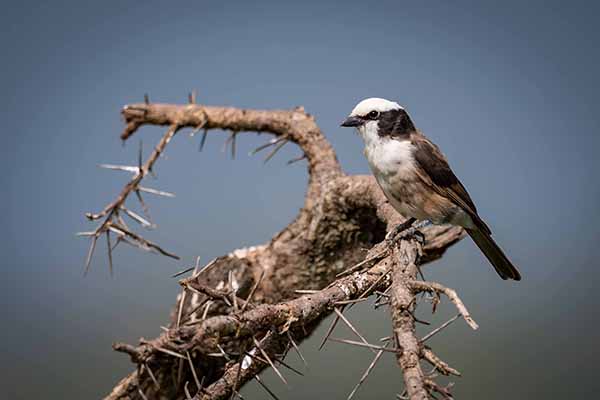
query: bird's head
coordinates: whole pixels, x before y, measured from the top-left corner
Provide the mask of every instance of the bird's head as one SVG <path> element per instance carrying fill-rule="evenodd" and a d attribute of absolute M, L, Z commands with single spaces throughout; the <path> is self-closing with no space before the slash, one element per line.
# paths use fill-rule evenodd
<path fill-rule="evenodd" d="M 359 132 L 365 139 L 371 135 L 375 135 L 380 137 L 387 136 L 396 136 L 408 133 L 415 129 L 410 118 L 404 109 L 398 103 L 381 98 L 368 98 L 358 103 L 347 118 L 341 124 L 342 127 L 356 127 Z"/>

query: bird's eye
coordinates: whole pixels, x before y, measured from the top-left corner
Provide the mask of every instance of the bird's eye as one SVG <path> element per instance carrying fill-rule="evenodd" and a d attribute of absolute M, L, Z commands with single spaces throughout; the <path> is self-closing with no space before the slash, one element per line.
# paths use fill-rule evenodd
<path fill-rule="evenodd" d="M 373 120 L 378 118 L 380 114 L 378 111 L 372 110 L 374 111 L 369 112 L 368 114 L 368 118 Z"/>

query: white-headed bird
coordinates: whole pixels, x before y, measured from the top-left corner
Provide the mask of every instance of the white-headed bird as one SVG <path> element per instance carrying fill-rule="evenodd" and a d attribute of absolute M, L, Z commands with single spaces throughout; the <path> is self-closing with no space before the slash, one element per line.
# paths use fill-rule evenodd
<path fill-rule="evenodd" d="M 435 224 L 450 224 L 463 227 L 488 259 L 502 279 L 520 280 L 521 276 L 519 272 L 492 238 L 490 229 L 478 214 L 476 207 L 468 193 L 451 169 L 446 159 L 437 146 L 416 129 L 405 109 L 395 102 L 379 98 L 369 98 L 358 103 L 346 120 L 341 125 L 345 127 L 355 127 L 363 138 L 365 145 L 364 151 L 371 169 L 379 185 L 392 206 L 401 214 L 409 219 L 409 225 L 416 220 L 429 221 Z"/>

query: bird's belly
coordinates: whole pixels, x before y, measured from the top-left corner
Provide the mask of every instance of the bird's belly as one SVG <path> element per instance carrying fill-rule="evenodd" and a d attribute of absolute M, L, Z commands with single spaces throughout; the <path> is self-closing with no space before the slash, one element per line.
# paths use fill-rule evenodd
<path fill-rule="evenodd" d="M 425 211 L 422 203 L 424 199 L 421 193 L 423 189 L 416 180 L 404 177 L 399 177 L 398 174 L 386 176 L 375 174 L 376 178 L 379 185 L 395 210 L 406 217 L 413 217 L 422 220 L 431 218 Z"/>
<path fill-rule="evenodd" d="M 417 172 L 417 166 L 412 154 L 413 150 L 410 142 L 390 140 L 386 142 L 382 139 L 374 139 L 369 141 L 365 148 L 365 153 L 371 169 L 379 185 L 395 210 L 406 217 L 413 217 L 420 220 L 429 220 L 434 223 L 439 224 L 448 223 L 465 227 L 471 227 L 473 223 L 469 215 L 449 199 L 439 194 L 420 178 Z"/>
<path fill-rule="evenodd" d="M 463 225 L 462 221 L 464 212 L 449 200 L 435 192 L 418 177 L 414 171 L 406 170 L 401 168 L 392 173 L 385 174 L 380 171 L 373 170 L 374 174 L 379 185 L 395 210 L 406 217 L 413 217 L 419 220 L 429 220 L 434 223 L 438 224 L 451 223 L 457 225 Z"/>

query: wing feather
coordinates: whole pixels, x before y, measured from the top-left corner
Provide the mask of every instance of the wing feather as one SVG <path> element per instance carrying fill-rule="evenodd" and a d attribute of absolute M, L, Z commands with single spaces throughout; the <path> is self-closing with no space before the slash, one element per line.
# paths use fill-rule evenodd
<path fill-rule="evenodd" d="M 477 226 L 489 234 L 490 230 L 478 215 L 476 207 L 466 189 L 455 175 L 451 169 L 446 158 L 435 144 L 430 141 L 423 135 L 419 133 L 413 133 L 410 138 L 412 143 L 415 148 L 414 155 L 416 161 L 421 168 L 417 168 L 417 173 L 422 181 L 440 195 L 448 199 L 460 207 L 469 214 Z"/>

